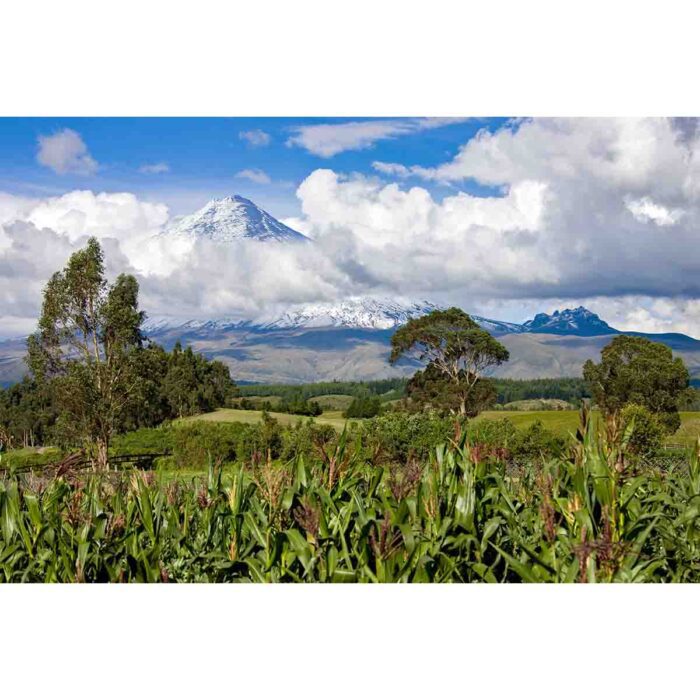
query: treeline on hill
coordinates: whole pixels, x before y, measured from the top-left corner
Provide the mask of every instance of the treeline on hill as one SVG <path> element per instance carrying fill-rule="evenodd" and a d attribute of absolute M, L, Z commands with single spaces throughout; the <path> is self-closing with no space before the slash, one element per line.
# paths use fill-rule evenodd
<path fill-rule="evenodd" d="M 218 361 L 211 361 L 187 348 L 183 349 L 178 342 L 170 353 L 157 344 L 151 343 L 133 353 L 133 368 L 136 374 L 129 409 L 122 415 L 116 428 L 119 433 L 159 425 L 164 421 L 210 411 L 222 406 L 236 393 L 237 387 L 230 377 L 227 367 Z M 61 408 L 57 403 L 48 381 L 42 382 L 27 376 L 20 382 L 0 391 L 0 425 L 5 433 L 3 440 L 17 447 L 51 444 L 70 447 L 71 441 L 62 429 Z"/>
<path fill-rule="evenodd" d="M 298 396 L 306 398 L 338 394 L 344 394 L 355 397 L 379 396 L 383 402 L 405 397 L 408 378 L 393 378 L 368 381 L 339 381 L 312 383 L 295 385 L 273 384 L 251 384 L 239 386 L 240 397 L 259 396 L 276 396 L 289 399 Z M 579 407 L 583 398 L 590 398 L 590 389 L 583 378 L 566 377 L 561 378 L 527 379 L 507 379 L 499 378 L 491 380 L 496 391 L 496 402 L 501 404 L 530 399 L 560 399 Z"/>
<path fill-rule="evenodd" d="M 289 400 L 299 397 L 308 399 L 313 397 L 340 394 L 344 394 L 352 396 L 378 395 L 387 398 L 390 392 L 396 394 L 392 398 L 399 398 L 404 395 L 407 378 L 389 378 L 380 380 L 362 381 L 331 381 L 300 384 L 243 384 L 239 386 L 240 397 L 261 396 L 274 396 Z"/>
<path fill-rule="evenodd" d="M 260 403 L 254 402 L 249 398 L 243 397 L 231 403 L 232 407 L 244 410 L 253 410 L 274 411 L 280 413 L 285 413 L 302 416 L 319 416 L 323 411 L 318 402 L 314 401 L 310 401 L 299 393 L 289 397 L 276 400 L 274 404 L 270 401 L 264 400 Z"/>

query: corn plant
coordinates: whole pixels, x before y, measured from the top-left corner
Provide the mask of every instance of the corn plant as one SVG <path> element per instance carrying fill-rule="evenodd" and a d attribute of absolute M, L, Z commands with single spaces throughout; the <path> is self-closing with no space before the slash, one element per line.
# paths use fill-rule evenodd
<path fill-rule="evenodd" d="M 584 408 L 578 433 L 568 456 L 535 458 L 513 471 L 499 450 L 486 452 L 463 433 L 436 449 L 428 460 L 376 464 L 343 437 L 335 448 L 321 451 L 316 459 L 299 455 L 288 463 L 261 461 L 225 469 L 211 463 L 207 475 L 187 482 L 164 473 L 66 474 L 53 478 L 12 473 L 0 479 L 0 582 L 100 582 L 587 582 L 700 581 L 700 442 L 682 465 L 664 470 L 631 462 L 627 449 L 628 434 L 615 425 L 595 426 Z"/>

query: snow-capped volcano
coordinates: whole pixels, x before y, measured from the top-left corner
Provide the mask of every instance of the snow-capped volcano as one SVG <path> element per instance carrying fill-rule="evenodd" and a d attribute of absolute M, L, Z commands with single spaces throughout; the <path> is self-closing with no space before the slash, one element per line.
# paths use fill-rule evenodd
<path fill-rule="evenodd" d="M 206 239 L 224 243 L 242 239 L 254 239 L 260 241 L 299 242 L 309 241 L 307 237 L 283 224 L 251 201 L 238 195 L 218 199 L 213 199 L 195 213 L 181 218 L 163 232 L 163 235 L 197 239 Z"/>
<path fill-rule="evenodd" d="M 379 329 L 389 329 L 405 324 L 410 318 L 422 316 L 440 307 L 426 301 L 407 303 L 401 303 L 388 299 L 365 297 L 357 297 L 334 303 L 315 303 L 291 307 L 281 316 L 272 320 L 261 319 L 258 324 L 264 328 L 275 329 L 307 327 L 305 328 L 335 327 Z"/>

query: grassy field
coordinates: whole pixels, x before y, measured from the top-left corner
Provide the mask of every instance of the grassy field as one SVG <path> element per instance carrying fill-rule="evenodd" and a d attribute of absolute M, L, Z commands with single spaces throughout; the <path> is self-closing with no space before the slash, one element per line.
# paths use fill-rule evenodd
<path fill-rule="evenodd" d="M 497 420 L 508 419 L 518 428 L 526 428 L 538 420 L 549 430 L 560 436 L 566 436 L 575 432 L 579 423 L 579 412 L 575 410 L 551 411 L 485 411 L 477 417 L 476 421 L 487 419 Z M 183 420 L 200 420 L 220 422 L 235 422 L 254 423 L 259 421 L 262 415 L 261 411 L 249 411 L 237 409 L 222 409 Z M 700 412 L 681 412 L 682 425 L 679 431 L 668 438 L 667 443 L 691 445 L 700 437 Z M 319 423 L 331 425 L 340 431 L 347 422 L 340 410 L 335 411 L 327 411 L 315 419 Z M 283 425 L 295 424 L 302 417 L 288 414 L 273 412 L 269 414 Z"/>
<path fill-rule="evenodd" d="M 326 395 L 322 395 L 310 397 L 309 401 L 317 402 L 324 411 L 343 411 L 347 409 L 355 398 L 346 394 L 328 394 Z"/>
<path fill-rule="evenodd" d="M 185 422 L 200 420 L 218 422 L 229 422 L 258 423 L 262 417 L 262 411 L 223 408 L 213 412 L 182 419 Z M 348 420 L 342 416 L 342 411 L 328 411 L 313 419 L 318 423 L 331 425 L 337 429 L 342 429 Z M 301 420 L 307 420 L 307 417 L 283 413 L 271 412 L 268 414 L 282 425 L 292 425 Z"/>

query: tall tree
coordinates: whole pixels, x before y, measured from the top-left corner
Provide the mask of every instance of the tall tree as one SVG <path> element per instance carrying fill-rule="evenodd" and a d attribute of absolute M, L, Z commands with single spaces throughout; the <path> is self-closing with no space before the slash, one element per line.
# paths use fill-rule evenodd
<path fill-rule="evenodd" d="M 629 405 L 643 406 L 657 416 L 668 432 L 674 433 L 680 425 L 679 406 L 685 397 L 689 383 L 689 373 L 681 358 L 674 358 L 671 349 L 664 345 L 641 337 L 619 335 L 601 351 L 601 361 L 598 365 L 590 360 L 585 363 L 583 370 L 584 379 L 589 383 L 594 400 L 606 416 L 616 415 Z"/>
<path fill-rule="evenodd" d="M 487 392 L 483 390 L 483 375 L 490 368 L 501 364 L 509 359 L 509 351 L 475 322 L 470 316 L 460 309 L 454 307 L 446 310 L 437 310 L 418 318 L 412 319 L 392 336 L 390 362 L 395 365 L 401 358 L 408 357 L 425 364 L 426 368 L 420 378 L 415 379 L 414 386 L 426 401 L 430 396 L 433 401 L 445 398 L 448 403 L 443 407 L 452 410 L 462 416 L 474 415 Z"/>
<path fill-rule="evenodd" d="M 105 277 L 103 252 L 96 238 L 90 238 L 85 248 L 74 253 L 63 270 L 55 273 L 45 288 L 42 309 L 37 332 L 29 337 L 27 363 L 37 382 L 48 384 L 60 414 L 58 424 L 66 438 L 94 447 L 94 462 L 99 469 L 107 469 L 109 443 L 134 399 L 138 376 L 134 351 L 142 346 L 143 337 L 140 328 L 145 315 L 138 308 L 138 283 L 132 275 L 119 275 L 113 284 L 109 285 Z"/>

